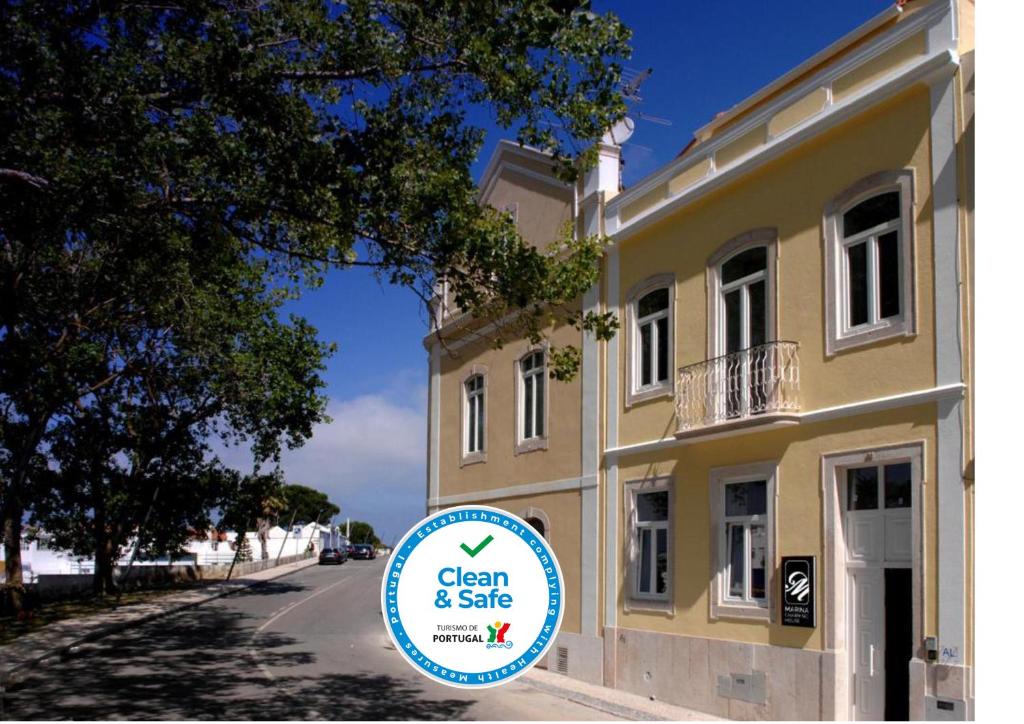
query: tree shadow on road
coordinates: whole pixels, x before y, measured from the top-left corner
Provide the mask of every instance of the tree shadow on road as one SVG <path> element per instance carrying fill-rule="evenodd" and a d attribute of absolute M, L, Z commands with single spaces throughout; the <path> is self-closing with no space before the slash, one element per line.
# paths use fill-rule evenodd
<path fill-rule="evenodd" d="M 472 700 L 434 698 L 422 689 L 399 678 L 370 673 L 289 674 L 296 667 L 315 663 L 315 655 L 297 648 L 301 643 L 291 636 L 267 631 L 260 633 L 254 657 L 250 652 L 255 629 L 264 618 L 237 613 L 228 606 L 206 605 L 165 617 L 87 645 L 63 660 L 25 675 L 5 696 L 4 716 L 15 719 L 310 719 L 422 719 L 447 720 L 465 717 Z M 232 596 L 266 595 L 269 583 Z M 272 682 L 258 664 L 268 665 L 281 674 Z M 305 588 L 283 583 L 277 585 L 276 593 Z"/>
<path fill-rule="evenodd" d="M 447 721 L 463 718 L 474 701 L 458 699 L 439 699 L 427 696 L 425 690 L 402 679 L 382 674 L 357 673 L 353 674 L 329 674 L 312 680 L 283 676 L 279 681 L 281 688 L 289 692 L 289 696 L 299 708 L 290 712 L 290 718 L 315 718 L 357 720 L 426 720 Z"/>

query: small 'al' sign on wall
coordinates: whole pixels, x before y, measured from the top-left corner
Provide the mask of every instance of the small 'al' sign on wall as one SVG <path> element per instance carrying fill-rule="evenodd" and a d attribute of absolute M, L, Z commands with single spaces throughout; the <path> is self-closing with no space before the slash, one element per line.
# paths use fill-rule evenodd
<path fill-rule="evenodd" d="M 782 625 L 813 628 L 816 626 L 815 610 L 816 590 L 816 573 L 815 556 L 783 556 L 782 561 Z"/>

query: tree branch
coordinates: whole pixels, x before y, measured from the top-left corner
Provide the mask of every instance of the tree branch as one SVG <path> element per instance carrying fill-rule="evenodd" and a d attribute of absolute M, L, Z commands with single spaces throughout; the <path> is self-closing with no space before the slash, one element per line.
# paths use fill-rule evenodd
<path fill-rule="evenodd" d="M 44 189 L 48 187 L 50 182 L 43 178 L 26 172 L 8 168 L 0 168 L 0 182 L 15 183 L 20 183 L 28 185 L 38 189 Z"/>

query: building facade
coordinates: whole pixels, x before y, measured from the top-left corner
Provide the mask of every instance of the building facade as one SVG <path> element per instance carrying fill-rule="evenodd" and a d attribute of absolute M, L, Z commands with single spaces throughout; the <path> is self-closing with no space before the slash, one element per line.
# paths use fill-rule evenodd
<path fill-rule="evenodd" d="M 451 313 L 425 341 L 430 354 L 428 510 L 472 502 L 502 507 L 529 520 L 550 540 L 565 573 L 568 611 L 547 668 L 730 718 L 838 719 L 961 718 L 973 716 L 973 1 L 917 0 L 884 12 L 703 127 L 681 155 L 631 188 L 619 190 L 617 146 L 602 145 L 599 164 L 574 188 L 556 180 L 543 153 L 505 143 L 498 148 L 481 182 L 481 201 L 514 212 L 525 239 L 547 245 L 565 221 L 609 239 L 600 281 L 580 302 L 585 309 L 616 312 L 622 327 L 607 344 L 567 327 L 548 330 L 551 343 L 582 347 L 582 373 L 569 384 L 547 379 L 545 349 L 513 340 L 494 350 L 485 326 Z"/>

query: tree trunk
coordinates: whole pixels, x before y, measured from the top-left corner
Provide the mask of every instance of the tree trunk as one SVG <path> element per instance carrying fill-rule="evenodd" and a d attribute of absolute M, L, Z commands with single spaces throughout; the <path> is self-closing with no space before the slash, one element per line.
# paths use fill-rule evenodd
<path fill-rule="evenodd" d="M 17 614 L 23 610 L 25 593 L 23 577 L 21 551 L 22 507 L 15 498 L 15 491 L 9 486 L 2 501 L 2 510 L 3 542 L 5 550 L 5 563 L 4 608 Z"/>
<path fill-rule="evenodd" d="M 269 521 L 266 519 L 259 519 L 258 524 L 257 533 L 261 548 L 261 560 L 267 560 L 269 556 L 267 548 L 267 544 L 269 528 Z"/>
<path fill-rule="evenodd" d="M 115 547 L 107 511 L 105 493 L 102 482 L 95 477 L 91 482 L 91 503 L 93 508 L 94 568 L 92 592 L 96 595 L 113 594 L 117 591 L 114 576 L 114 555 Z M 94 469 L 99 471 L 102 467 L 97 465 Z"/>
<path fill-rule="evenodd" d="M 102 535 L 97 534 L 96 540 L 95 563 L 93 582 L 93 592 L 98 595 L 117 593 L 117 588 L 114 579 L 114 564 L 113 555 L 114 547 L 109 535 L 105 531 Z"/>

